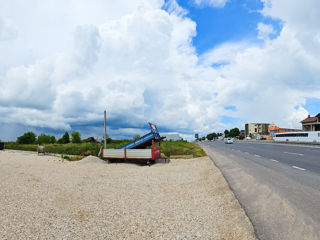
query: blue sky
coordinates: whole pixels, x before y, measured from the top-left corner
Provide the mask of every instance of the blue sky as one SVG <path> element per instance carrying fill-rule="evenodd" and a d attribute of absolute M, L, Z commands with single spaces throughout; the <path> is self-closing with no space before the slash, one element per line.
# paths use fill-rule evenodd
<path fill-rule="evenodd" d="M 215 8 L 208 6 L 200 7 L 191 1 L 180 1 L 177 2 L 184 8 L 188 10 L 187 16 L 189 17 L 197 23 L 197 35 L 193 39 L 193 44 L 196 48 L 198 54 L 201 54 L 217 46 L 226 42 L 235 42 L 245 40 L 255 42 L 260 41 L 256 38 L 258 34 L 257 25 L 260 21 L 268 24 L 272 24 L 278 33 L 281 27 L 281 22 L 273 19 L 264 17 L 259 11 L 261 11 L 263 7 L 262 1 L 256 0 L 230 1 L 222 8 Z"/>
<path fill-rule="evenodd" d="M 115 2 L 110 0 L 76 1 L 55 0 L 56 2 L 31 0 L 25 3 L 18 0 L 3 0 L 0 12 L 0 108 L 0 139 L 14 140 L 25 131 L 45 132 L 59 136 L 66 131 L 81 130 L 83 137 L 103 135 L 103 109 L 108 109 L 109 135 L 114 138 L 128 138 L 148 131 L 148 122 L 154 122 L 161 132 L 179 132 L 184 138 L 192 140 L 195 132 L 203 135 L 236 127 L 243 129 L 246 122 L 273 122 L 282 127 L 301 127 L 299 122 L 309 114 L 314 115 L 319 112 L 320 80 L 320 45 L 318 37 L 320 33 L 320 2 L 316 0 L 307 0 L 308 5 L 298 0 L 292 0 L 289 5 L 287 0 L 185 0 L 119 0 Z"/>

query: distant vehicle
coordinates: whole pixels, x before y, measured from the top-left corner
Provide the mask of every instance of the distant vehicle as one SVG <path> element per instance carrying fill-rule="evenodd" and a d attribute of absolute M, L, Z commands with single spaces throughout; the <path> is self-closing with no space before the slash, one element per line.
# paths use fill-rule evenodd
<path fill-rule="evenodd" d="M 251 140 L 251 138 L 252 137 L 248 136 L 247 135 L 246 140 Z"/>
<path fill-rule="evenodd" d="M 227 138 L 225 142 L 225 144 L 233 144 L 233 139 L 231 138 Z"/>
<path fill-rule="evenodd" d="M 320 142 L 320 131 L 311 131 L 309 132 L 295 132 L 283 133 L 279 133 L 275 134 L 274 138 L 274 141 L 287 141 L 306 142 Z"/>

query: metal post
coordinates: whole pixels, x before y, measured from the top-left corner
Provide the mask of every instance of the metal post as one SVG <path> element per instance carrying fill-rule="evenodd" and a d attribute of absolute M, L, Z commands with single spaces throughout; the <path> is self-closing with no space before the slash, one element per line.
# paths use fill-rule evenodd
<path fill-rule="evenodd" d="M 104 110 L 104 149 L 107 149 L 107 143 L 106 128 L 106 110 Z"/>

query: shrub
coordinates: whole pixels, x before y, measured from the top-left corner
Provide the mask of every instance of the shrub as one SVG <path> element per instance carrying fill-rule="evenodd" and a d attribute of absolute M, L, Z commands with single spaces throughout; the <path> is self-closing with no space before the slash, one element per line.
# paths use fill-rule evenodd
<path fill-rule="evenodd" d="M 36 143 L 36 134 L 32 132 L 25 132 L 27 133 L 23 133 L 25 134 L 17 138 L 17 142 L 20 144 L 32 144 Z"/>
<path fill-rule="evenodd" d="M 50 143 L 52 144 L 56 142 L 56 140 L 55 136 L 51 136 L 50 139 Z"/>
<path fill-rule="evenodd" d="M 137 140 L 138 139 L 142 136 L 139 135 L 135 135 L 133 138 L 133 140 Z"/>
<path fill-rule="evenodd" d="M 70 143 L 70 139 L 69 134 L 70 133 L 66 132 L 65 133 L 62 137 L 62 143 L 65 144 Z"/>
<path fill-rule="evenodd" d="M 81 143 L 81 136 L 79 132 L 77 131 L 71 133 L 72 143 Z"/>
<path fill-rule="evenodd" d="M 38 141 L 37 139 L 38 144 L 47 144 L 51 143 L 52 139 L 51 141 L 51 136 L 49 135 L 47 135 L 43 133 L 38 136 Z"/>

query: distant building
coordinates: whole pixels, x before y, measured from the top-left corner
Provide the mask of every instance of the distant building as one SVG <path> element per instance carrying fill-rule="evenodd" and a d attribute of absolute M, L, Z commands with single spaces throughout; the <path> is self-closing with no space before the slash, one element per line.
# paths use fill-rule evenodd
<path fill-rule="evenodd" d="M 318 113 L 315 117 L 311 117 L 309 114 L 307 118 L 301 121 L 303 131 L 320 131 L 320 113 Z"/>
<path fill-rule="evenodd" d="M 241 130 L 240 132 L 240 136 L 243 137 L 245 137 L 245 130 Z"/>
<path fill-rule="evenodd" d="M 251 136 L 249 137 L 256 138 L 258 134 L 264 136 L 269 134 L 268 129 L 271 124 L 267 123 L 248 123 L 246 124 L 245 125 L 245 135 L 246 137 Z"/>
<path fill-rule="evenodd" d="M 163 139 L 168 141 L 171 140 L 175 141 L 180 140 L 182 140 L 182 137 L 177 133 L 168 133 L 163 135 L 167 138 Z"/>

